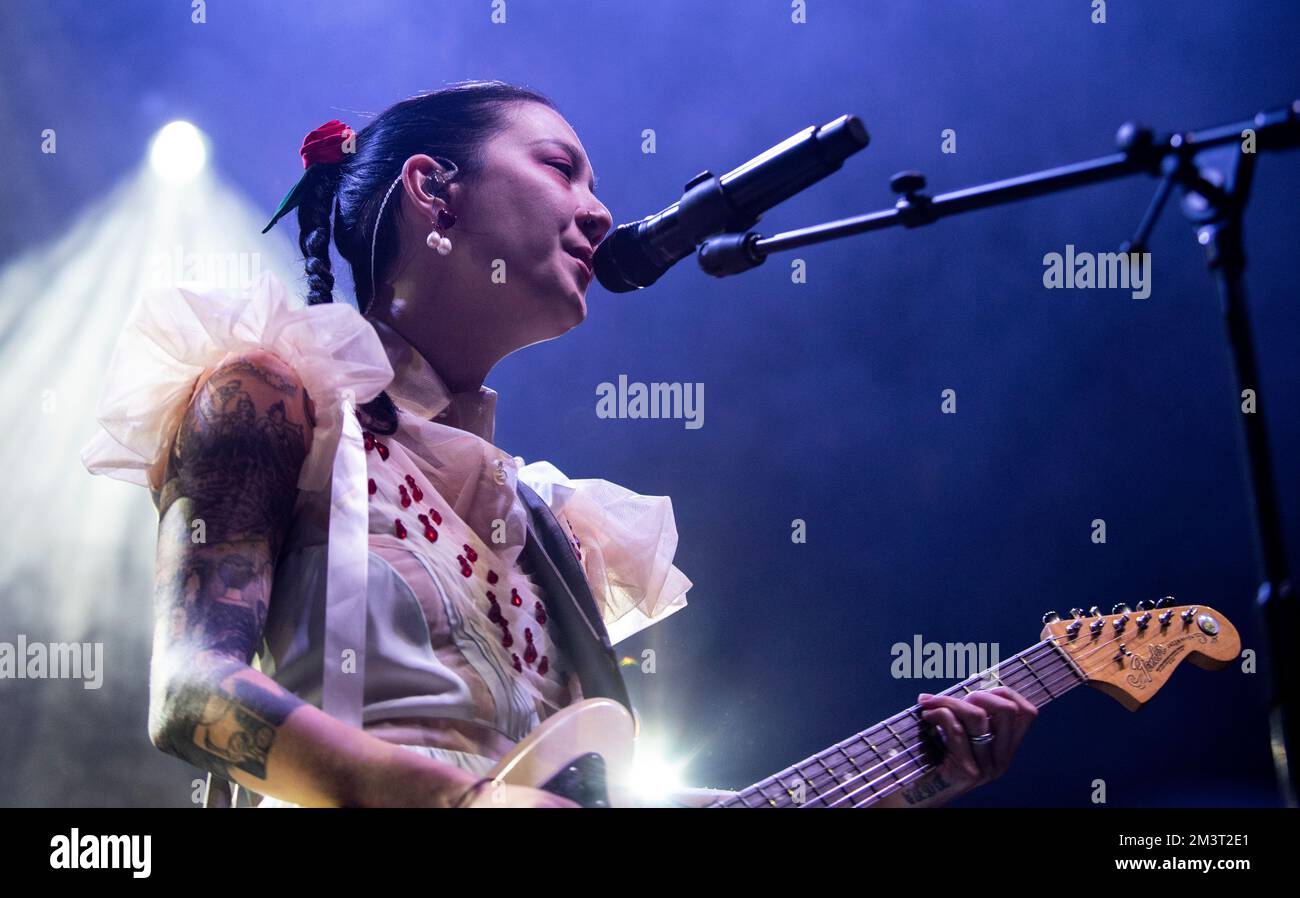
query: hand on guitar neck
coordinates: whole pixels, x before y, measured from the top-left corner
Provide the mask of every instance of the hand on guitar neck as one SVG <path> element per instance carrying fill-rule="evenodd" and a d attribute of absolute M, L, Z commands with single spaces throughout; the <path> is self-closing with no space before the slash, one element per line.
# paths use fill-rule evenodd
<path fill-rule="evenodd" d="M 1011 688 L 999 687 L 963 697 L 922 694 L 918 697 L 922 718 L 935 728 L 944 746 L 944 760 L 927 775 L 881 799 L 873 807 L 937 807 L 997 778 L 1006 772 L 1022 740 L 1038 713 L 1034 704 Z M 984 734 L 991 735 L 991 740 L 970 741 Z"/>

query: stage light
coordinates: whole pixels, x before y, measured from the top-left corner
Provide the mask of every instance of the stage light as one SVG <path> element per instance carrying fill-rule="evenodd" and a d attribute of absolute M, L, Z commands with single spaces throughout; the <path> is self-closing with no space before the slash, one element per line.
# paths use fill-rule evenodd
<path fill-rule="evenodd" d="M 655 803 L 665 802 L 673 792 L 685 788 L 681 775 L 685 764 L 671 762 L 655 747 L 638 743 L 636 748 L 628 785 L 640 800 Z"/>
<path fill-rule="evenodd" d="M 161 129 L 154 138 L 150 150 L 150 162 L 154 171 L 166 180 L 177 182 L 190 180 L 204 168 L 207 155 L 205 138 L 197 128 L 189 122 L 178 120 L 169 123 Z"/>

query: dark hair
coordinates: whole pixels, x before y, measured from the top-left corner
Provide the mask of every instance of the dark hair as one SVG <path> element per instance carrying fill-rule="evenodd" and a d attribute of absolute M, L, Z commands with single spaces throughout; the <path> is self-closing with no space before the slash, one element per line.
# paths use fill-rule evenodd
<path fill-rule="evenodd" d="M 508 125 L 506 106 L 518 102 L 537 102 L 556 110 L 554 102 L 538 92 L 498 80 L 459 82 L 394 103 L 356 133 L 355 151 L 337 165 L 322 165 L 298 209 L 299 243 L 305 259 L 309 305 L 333 301 L 334 280 L 329 253 L 331 221 L 335 247 L 351 268 L 359 310 L 364 314 L 374 299 L 375 286 L 371 281 L 371 244 L 383 198 L 410 156 L 422 154 L 448 159 L 457 166 L 456 181 L 471 184 L 482 174 L 485 144 Z M 374 272 L 379 281 L 396 259 L 400 203 L 389 200 L 375 245 Z M 392 434 L 397 428 L 397 409 L 385 391 L 361 408 L 379 433 Z"/>

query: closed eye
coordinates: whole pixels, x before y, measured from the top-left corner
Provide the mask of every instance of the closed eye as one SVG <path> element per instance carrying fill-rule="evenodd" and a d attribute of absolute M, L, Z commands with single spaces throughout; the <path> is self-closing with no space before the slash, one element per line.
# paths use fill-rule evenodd
<path fill-rule="evenodd" d="M 553 161 L 546 164 L 561 170 L 567 180 L 571 179 L 573 171 L 573 167 L 566 163 Z"/>

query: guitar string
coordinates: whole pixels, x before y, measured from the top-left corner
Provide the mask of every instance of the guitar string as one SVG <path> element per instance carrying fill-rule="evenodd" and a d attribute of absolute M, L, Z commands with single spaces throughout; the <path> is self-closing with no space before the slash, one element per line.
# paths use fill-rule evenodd
<path fill-rule="evenodd" d="M 924 745 L 912 745 L 905 749 L 910 759 L 898 767 L 888 768 L 888 759 L 860 774 L 845 781 L 847 785 L 883 766 L 891 771 L 871 781 L 853 792 L 839 798 L 827 806 L 832 807 L 861 792 L 863 788 L 870 787 L 892 776 L 897 772 L 903 771 L 913 764 L 919 763 L 919 767 L 903 779 L 890 784 L 884 791 L 873 791 L 865 800 L 854 805 L 856 807 L 888 796 L 911 780 L 936 766 L 924 760 L 924 756 L 917 758 L 912 753 L 919 750 L 924 753 Z M 1027 698 L 1039 699 L 1038 693 L 1045 693 L 1047 698 L 1040 702 L 1034 701 L 1038 708 L 1057 698 L 1052 695 L 1050 686 L 1073 681 L 1069 687 L 1061 692 L 1062 696 L 1071 687 L 1082 684 L 1073 668 L 1064 668 L 1064 676 L 1056 676 L 1045 681 L 1032 671 L 1018 666 L 1014 672 L 1021 675 L 1020 679 L 1014 683 L 1013 688 L 1017 688 L 1021 682 L 1033 681 L 1032 688 L 1016 689 Z M 1086 652 L 1080 654 L 1076 660 L 1085 662 L 1106 646 L 1116 641 L 1120 637 L 1116 636 L 1092 647 Z M 1058 654 L 1051 649 L 1060 638 L 1055 636 L 1041 642 L 1036 646 L 1020 655 L 1028 655 L 1030 651 L 1041 647 L 1047 650 L 1038 655 Z M 1108 661 L 1102 665 L 1087 671 L 1080 664 L 1079 669 L 1086 678 L 1112 663 Z M 920 731 L 920 724 L 899 735 L 910 737 Z M 904 714 L 915 720 L 912 710 L 919 709 L 917 705 Z M 944 692 L 962 688 L 961 683 Z M 1009 672 L 1006 680 L 1012 683 L 1012 676 Z M 899 738 L 900 744 L 906 744 Z M 832 782 L 835 777 L 831 774 Z"/>
<path fill-rule="evenodd" d="M 841 782 L 836 780 L 832 771 L 828 769 L 827 774 L 835 785 L 832 789 L 846 787 L 884 768 L 884 773 L 824 806 L 833 807 L 852 798 L 867 789 L 871 789 L 866 798 L 867 802 L 883 798 L 934 767 L 923 758 L 928 747 L 919 742 L 907 743 L 922 730 L 923 722 L 916 716 L 920 706 L 914 706 L 903 713 L 910 723 L 898 731 L 889 728 L 889 733 L 904 747 L 903 751 L 889 757 Z M 1041 679 L 1022 667 L 998 679 L 1032 700 L 1033 691 L 1021 684 L 1033 682 L 1034 690 L 1045 693 L 1050 699 L 1051 691 Z M 1068 682 L 1071 678 L 1078 682 L 1078 675 L 1067 669 L 1068 676 L 1055 679 L 1049 683 Z M 1050 644 L 1045 642 L 1039 645 L 1046 647 L 1035 660 L 1055 653 Z M 876 784 L 894 778 L 886 789 L 877 791 Z M 855 757 L 844 752 L 852 764 L 857 768 Z M 941 695 L 964 687 L 958 685 L 944 691 Z M 881 753 L 872 746 L 873 753 L 879 758 Z M 822 800 L 828 800 L 829 796 L 824 794 L 817 797 Z M 902 755 L 903 761 L 892 766 L 890 762 L 897 762 Z M 809 803 L 800 803 L 804 807 L 816 806 Z M 813 787 L 819 788 L 814 776 Z M 902 779 L 898 779 L 899 774 L 907 774 Z"/>
<path fill-rule="evenodd" d="M 913 764 L 919 764 L 918 768 L 913 770 L 905 777 L 892 783 L 883 791 L 877 792 L 873 791 L 864 801 L 854 804 L 854 808 L 886 797 L 912 780 L 937 766 L 926 761 L 922 758 L 910 757 L 908 761 L 897 767 L 888 768 L 888 759 L 845 781 L 843 785 L 847 785 L 883 766 L 887 768 L 889 772 L 854 791 L 831 802 L 827 807 L 832 807 L 857 794 L 863 789 L 906 770 Z M 1035 701 L 1037 708 L 1042 706 L 1058 697 L 1052 695 L 1049 687 L 1073 680 L 1072 685 L 1062 692 L 1081 684 L 1077 674 L 1071 668 L 1066 668 L 1065 672 L 1069 676 L 1057 676 L 1045 681 L 1031 670 L 1020 667 L 1016 667 L 1015 673 L 1020 675 L 1020 680 L 1016 683 L 1034 681 L 1031 685 L 1033 689 L 1017 689 L 1027 698 L 1038 693 L 1045 693 L 1047 697 L 1039 703 Z M 1045 648 L 1046 652 L 1039 652 L 1039 658 L 1049 653 L 1056 654 L 1051 648 L 1056 645 L 1056 641 L 1066 637 L 1053 636 L 1009 660 L 1013 661 L 1022 656 L 1027 656 L 1030 652 L 1040 648 Z M 1092 647 L 1087 651 L 1079 655 L 1076 660 L 1085 663 L 1105 647 L 1121 638 L 1120 633 Z M 911 737 L 921 729 L 919 723 L 916 727 L 903 731 L 896 737 L 901 744 L 905 744 L 900 736 Z M 1086 678 L 1114 662 L 1108 661 L 1103 664 L 1090 670 L 1085 670 L 1080 664 L 1080 670 Z M 907 747 L 906 754 L 910 756 L 917 750 L 924 751 L 924 745 L 913 745 Z M 919 706 L 912 706 L 904 715 L 915 721 L 913 711 L 919 710 Z M 950 692 L 963 687 L 960 683 L 944 692 Z M 1012 681 L 1011 673 L 1005 678 L 1008 683 Z M 827 771 L 833 783 L 834 779 L 833 774 Z M 845 754 L 852 760 L 852 755 Z M 802 806 L 815 806 L 806 804 Z M 816 785 L 814 776 L 814 786 Z"/>
<path fill-rule="evenodd" d="M 856 808 L 883 799 L 936 767 L 924 758 L 925 746 L 920 744 L 906 746 L 907 761 L 891 768 L 888 762 L 896 758 L 891 758 L 845 781 L 843 785 L 848 785 L 884 766 L 886 772 L 845 795 L 828 802 L 824 807 L 834 807 L 866 790 L 870 790 L 866 796 L 852 805 Z M 1040 702 L 1035 701 L 1036 706 L 1041 707 L 1053 699 L 1050 689 L 1036 683 L 1030 688 L 1021 688 L 1020 683 L 1039 679 L 1028 672 L 1023 671 L 1019 681 L 1010 674 L 1004 679 L 1027 698 L 1038 699 L 1036 692 L 1043 692 L 1047 697 Z M 1057 678 L 1051 683 L 1073 682 L 1076 686 L 1079 682 L 1077 675 L 1070 671 L 1071 676 L 1067 678 Z M 915 727 L 900 733 L 900 737 L 911 737 L 921 729 L 919 724 Z M 875 785 L 893 778 L 883 789 L 877 790 Z M 804 802 L 803 807 L 818 806 Z M 919 751 L 923 754 L 918 758 L 914 753 Z M 824 800 L 830 796 L 818 795 Z M 907 774 L 898 779 L 900 773 Z M 907 745 L 899 738 L 900 744 Z"/>
<path fill-rule="evenodd" d="M 874 765 L 843 781 L 836 781 L 830 770 L 823 771 L 836 784 L 835 788 L 849 785 L 883 767 L 891 771 L 871 782 L 878 782 L 906 769 L 906 763 L 901 766 L 889 767 L 889 762 L 893 761 L 901 755 L 910 755 L 914 752 L 924 750 L 924 746 L 919 744 L 909 745 L 904 741 L 920 731 L 920 724 L 915 715 L 920 706 L 916 705 L 887 719 L 876 726 L 873 730 L 885 727 L 889 730 L 889 734 L 906 750 L 887 759 L 883 759 Z M 1033 652 L 1033 661 L 1051 655 L 1060 657 L 1050 640 L 1045 640 L 1009 659 L 1008 664 L 1022 657 L 1030 657 Z M 782 788 L 787 789 L 780 781 L 781 773 L 750 788 L 756 790 L 760 796 L 771 801 L 761 790 L 762 784 L 772 781 Z M 908 723 L 904 728 L 898 731 L 893 730 L 889 725 L 895 721 L 907 718 Z M 857 768 L 857 757 L 839 747 L 840 752 L 845 755 L 853 766 Z M 938 694 L 943 695 L 964 688 L 962 684 L 957 684 Z M 1017 667 L 1014 673 L 1021 675 L 1029 674 L 1027 678 L 1037 678 L 1022 667 Z M 1007 676 L 999 680 L 1005 682 L 1012 682 L 1018 685 L 1021 680 L 1012 680 L 1012 673 L 1008 672 Z M 792 768 L 802 780 L 806 775 L 796 766 Z M 1078 676 L 1072 669 L 1067 669 L 1067 673 L 1077 680 Z M 865 733 L 846 741 L 851 742 L 865 737 Z M 1067 681 L 1070 677 L 1056 679 L 1051 682 L 1060 682 Z M 816 778 L 814 774 L 812 784 L 817 787 Z M 873 746 L 872 751 L 879 757 L 879 753 Z M 835 750 L 834 748 L 822 754 Z M 856 794 L 860 789 L 850 794 Z M 876 793 L 883 797 L 883 793 Z M 815 757 L 820 759 L 821 755 Z"/>
<path fill-rule="evenodd" d="M 886 797 L 894 791 L 936 766 L 912 756 L 900 766 L 889 767 L 889 762 L 895 760 L 896 755 L 874 765 L 842 782 L 837 782 L 831 768 L 825 771 L 837 788 L 849 785 L 883 767 L 889 770 L 886 774 L 837 799 L 830 806 L 838 804 L 886 778 L 895 777 L 911 765 L 919 762 L 920 766 L 910 772 L 901 780 L 897 779 L 883 792 L 874 792 L 865 800 L 872 801 Z M 1074 680 L 1074 685 L 1079 685 L 1078 675 L 1073 668 L 1066 667 L 1059 675 L 1048 675 L 1049 679 L 1045 680 L 1031 669 L 1017 666 L 1013 672 L 1009 672 L 1005 678 L 999 676 L 999 681 L 1010 684 L 1014 687 L 1032 681 L 1033 692 L 1029 688 L 1018 689 L 1027 699 L 1032 694 L 1042 693 L 1048 697 L 1040 703 L 1034 702 L 1039 708 L 1055 698 L 1051 693 L 1051 686 Z M 907 745 L 904 739 L 912 737 L 920 731 L 923 723 L 915 717 L 920 706 L 914 706 L 877 725 L 886 727 L 899 744 L 905 746 L 905 754 L 910 756 L 917 751 L 924 751 L 924 745 Z M 1053 636 L 1008 659 L 1007 665 L 1022 658 L 1037 660 L 1054 654 L 1064 662 L 1057 642 L 1071 637 Z M 1123 634 L 1117 633 L 1110 638 L 1090 647 L 1087 651 L 1075 656 L 1066 651 L 1065 655 L 1075 660 L 1085 677 L 1109 665 L 1110 661 L 1090 671 L 1082 671 L 1082 665 L 1107 646 L 1121 639 Z M 887 726 L 894 721 L 903 718 L 908 718 L 908 726 L 898 733 Z M 857 758 L 846 751 L 839 749 L 853 766 L 857 768 Z M 964 684 L 957 684 L 938 694 L 943 695 L 965 688 Z M 770 779 L 783 788 L 779 775 Z M 801 778 L 805 775 L 796 765 L 793 769 Z M 757 788 L 758 794 L 769 801 L 773 800 L 763 794 L 761 788 Z M 817 776 L 811 777 L 815 789 Z M 804 803 L 805 808 L 814 805 Z"/>

